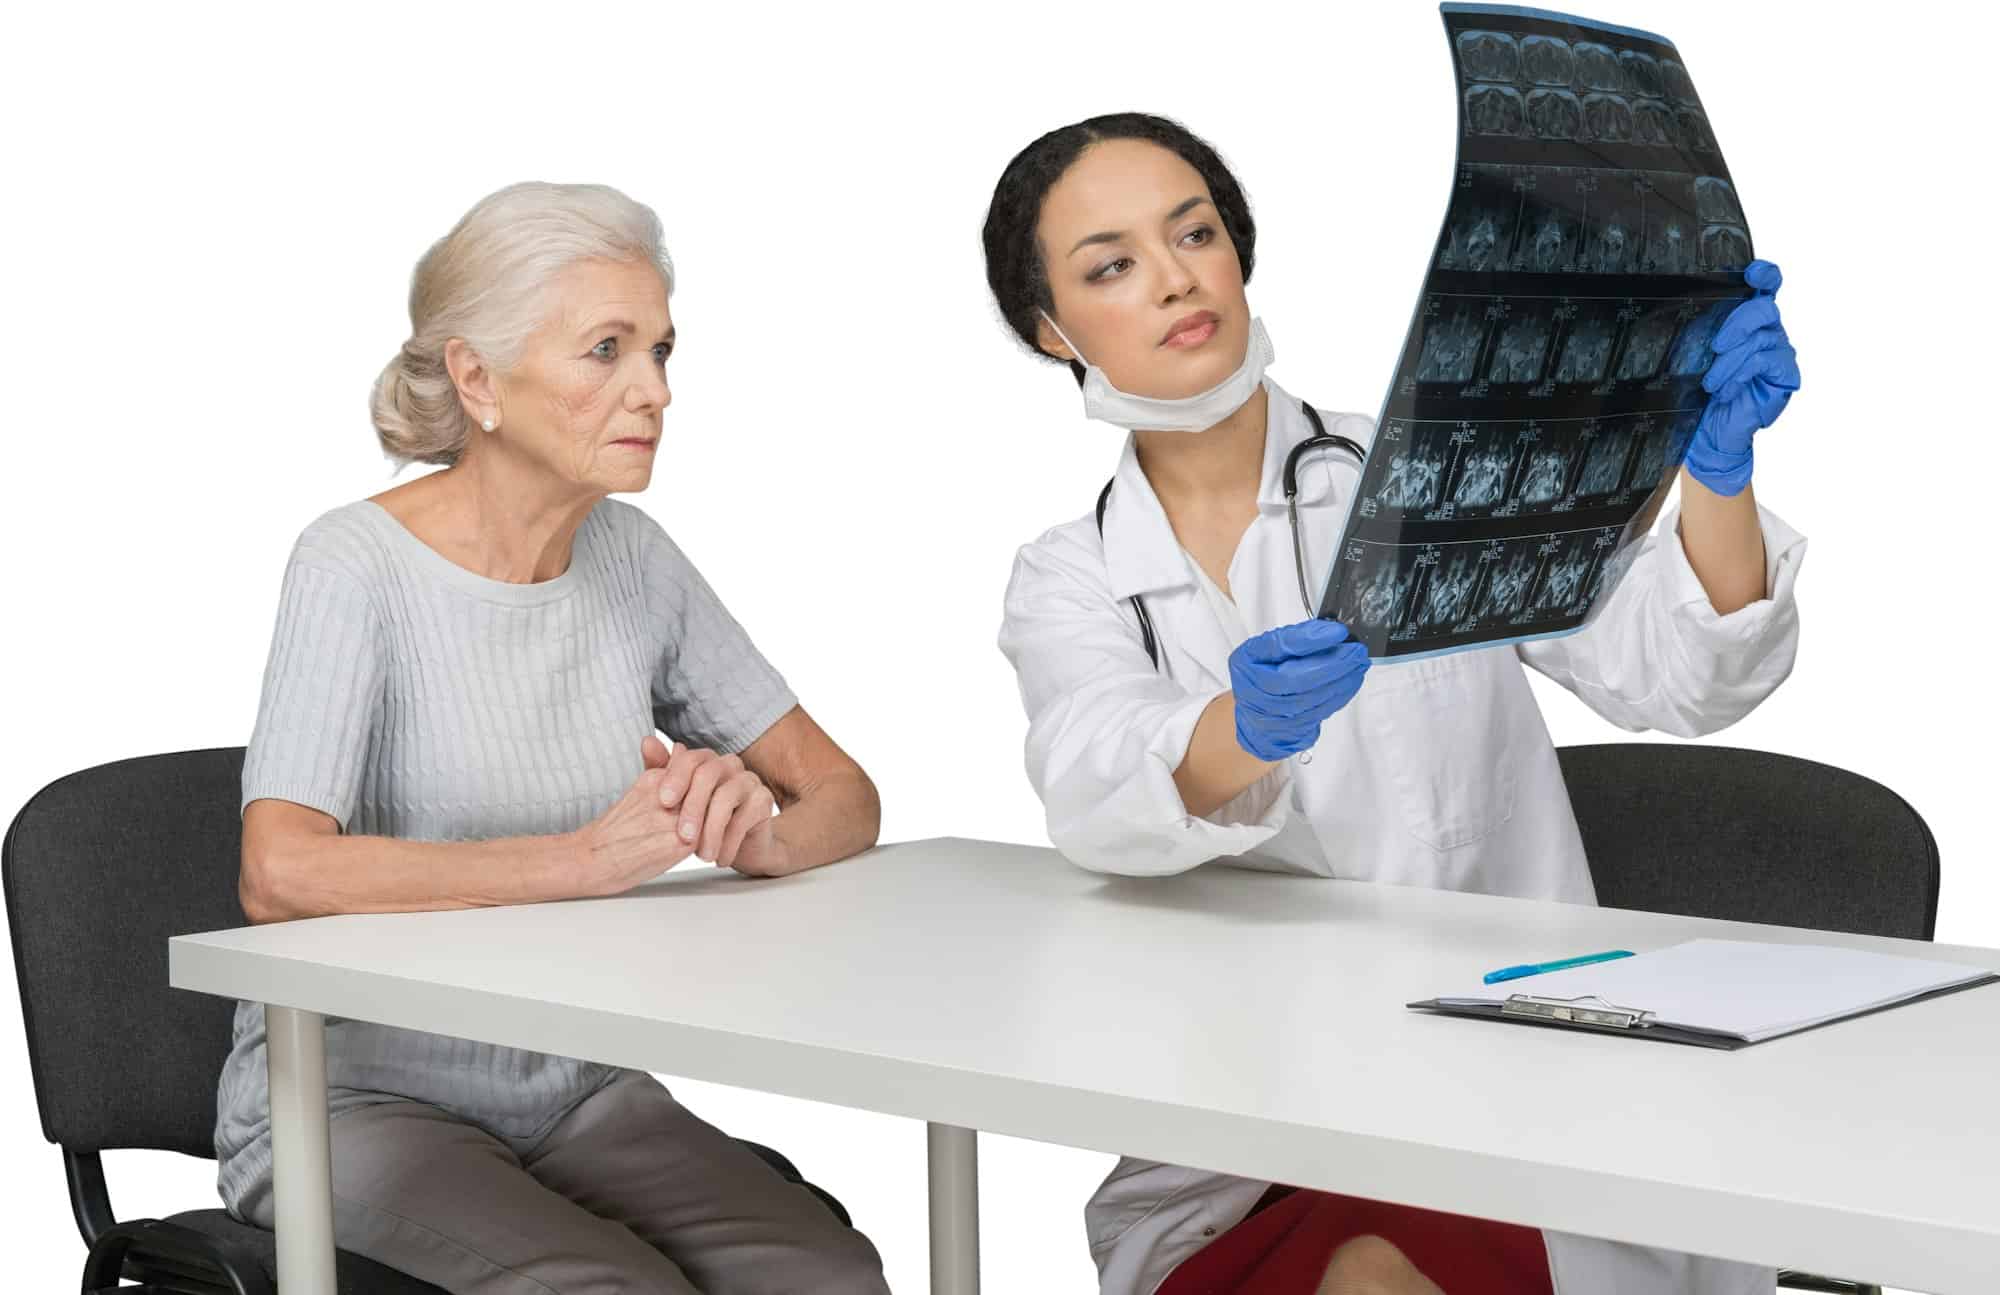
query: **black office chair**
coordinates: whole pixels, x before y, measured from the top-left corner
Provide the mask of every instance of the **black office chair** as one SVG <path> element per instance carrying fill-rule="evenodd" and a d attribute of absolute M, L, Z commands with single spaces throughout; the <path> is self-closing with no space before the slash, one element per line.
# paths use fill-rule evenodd
<path fill-rule="evenodd" d="M 72 773 L 43 788 L 16 814 L 0 847 L 0 888 L 4 888 L 36 1097 L 45 1136 L 61 1148 L 74 1216 L 88 1249 L 83 1294 L 122 1289 L 121 1278 L 165 1295 L 274 1295 L 275 1237 L 215 1209 L 186 1212 L 164 1220 L 115 1220 L 99 1153 L 108 1149 L 151 1147 L 212 1160 L 217 1080 L 231 1041 L 233 1004 L 226 999 L 169 988 L 166 940 L 174 935 L 243 925 L 235 891 L 241 840 L 240 803 L 242 746 L 138 757 Z M 442 1295 L 437 1288 L 355 1254 L 338 1253 L 337 1270 L 340 1295 Z M 788 1180 L 811 1190 L 845 1224 L 852 1225 L 846 1210 L 775 1151 L 745 1142 Z"/>
<path fill-rule="evenodd" d="M 1696 745 L 1618 743 L 1558 748 L 1559 757 L 1600 904 L 1611 907 L 1923 940 L 1934 938 L 1940 873 L 1937 843 L 1921 816 L 1896 793 L 1858 774 L 1798 758 L 1741 749 Z M 1880 1287 L 1786 1271 L 1779 1274 L 1780 1288 L 1848 1295 L 1880 1295 Z"/>

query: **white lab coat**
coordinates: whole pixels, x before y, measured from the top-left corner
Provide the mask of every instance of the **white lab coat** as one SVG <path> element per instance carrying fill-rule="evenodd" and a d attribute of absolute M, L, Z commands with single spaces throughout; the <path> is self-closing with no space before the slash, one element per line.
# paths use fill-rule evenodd
<path fill-rule="evenodd" d="M 1280 479 L 1286 452 L 1312 430 L 1297 403 L 1267 378 L 1270 413 L 1257 511 L 1227 572 L 1237 623 L 1228 625 L 1171 528 L 1127 438 L 1100 537 L 1092 515 L 1054 528 L 1020 550 L 1007 593 L 1000 647 L 1014 665 L 1029 721 L 1025 760 L 1054 844 L 1072 862 L 1103 873 L 1163 876 L 1213 861 L 1254 868 L 1583 903 L 1596 899 L 1556 756 L 1522 665 L 1544 672 L 1619 727 L 1694 736 L 1719 730 L 1749 712 L 1790 673 L 1798 630 L 1793 588 L 1806 540 L 1761 508 L 1768 597 L 1723 617 L 1712 608 L 1678 541 L 1678 510 L 1667 514 L 1591 627 L 1564 638 L 1373 667 L 1357 697 L 1325 722 L 1309 762 L 1289 759 L 1222 808 L 1202 818 L 1187 814 L 1172 780 L 1203 708 L 1230 685 L 1226 659 L 1241 637 L 1304 619 Z M 1268 1184 L 1124 1158 L 1085 1208 L 1088 1237 L 1105 1295 L 1149 1295 L 1178 1263 L 1244 1217 Z M 1546 1234 L 1557 1295 L 1729 1295 L 1773 1290 L 1773 1271 L 1561 1234 Z M 1299 509 L 1311 583 L 1324 574 L 1358 476 L 1349 457 L 1326 450 L 1301 465 Z M 1141 593 L 1158 634 L 1163 671 L 1150 664 L 1128 601 Z M 1326 428 L 1368 445 L 1375 427 L 1368 415 L 1323 412 Z"/>

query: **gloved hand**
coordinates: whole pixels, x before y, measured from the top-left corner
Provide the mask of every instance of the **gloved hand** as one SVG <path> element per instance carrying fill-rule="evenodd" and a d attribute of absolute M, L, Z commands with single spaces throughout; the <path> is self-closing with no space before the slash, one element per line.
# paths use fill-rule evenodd
<path fill-rule="evenodd" d="M 1323 720 L 1349 702 L 1359 689 L 1370 663 L 1365 645 L 1350 638 L 1345 626 L 1335 621 L 1315 619 L 1274 629 L 1244 640 L 1227 660 L 1234 694 L 1236 738 L 1242 749 L 1262 760 L 1276 761 L 1314 746 Z"/>
<path fill-rule="evenodd" d="M 1801 382 L 1796 354 L 1785 333 L 1774 298 L 1782 280 L 1778 265 L 1759 259 L 1747 267 L 1744 278 L 1757 294 L 1734 308 L 1711 343 L 1717 354 L 1702 382 L 1711 398 L 1697 425 L 1684 462 L 1693 477 L 1720 495 L 1736 496 L 1749 483 L 1752 472 L 1752 440 L 1756 431 L 1775 421 Z"/>

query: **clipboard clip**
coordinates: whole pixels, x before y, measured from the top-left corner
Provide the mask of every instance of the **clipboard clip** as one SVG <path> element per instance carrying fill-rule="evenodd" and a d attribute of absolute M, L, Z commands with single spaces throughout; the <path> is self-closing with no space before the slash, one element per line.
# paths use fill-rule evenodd
<path fill-rule="evenodd" d="M 1623 1029 L 1648 1027 L 1651 1012 L 1612 1005 L 1593 995 L 1565 999 L 1513 994 L 1501 1004 L 1502 1015 L 1535 1018 L 1567 1023 L 1601 1026 Z"/>

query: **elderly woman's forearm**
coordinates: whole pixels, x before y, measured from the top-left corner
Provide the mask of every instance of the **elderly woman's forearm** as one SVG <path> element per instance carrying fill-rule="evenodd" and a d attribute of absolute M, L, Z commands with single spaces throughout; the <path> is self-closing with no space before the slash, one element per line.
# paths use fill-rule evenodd
<path fill-rule="evenodd" d="M 865 772 L 857 767 L 828 775 L 785 806 L 771 828 L 801 871 L 852 856 L 874 846 L 879 838 L 881 806 L 878 790 Z"/>
<path fill-rule="evenodd" d="M 580 841 L 575 833 L 448 842 L 415 841 L 389 837 L 329 835 L 298 834 L 259 855 L 245 855 L 238 889 L 243 909 L 253 924 L 343 913 L 435 911 L 570 898 L 578 893 Z"/>

